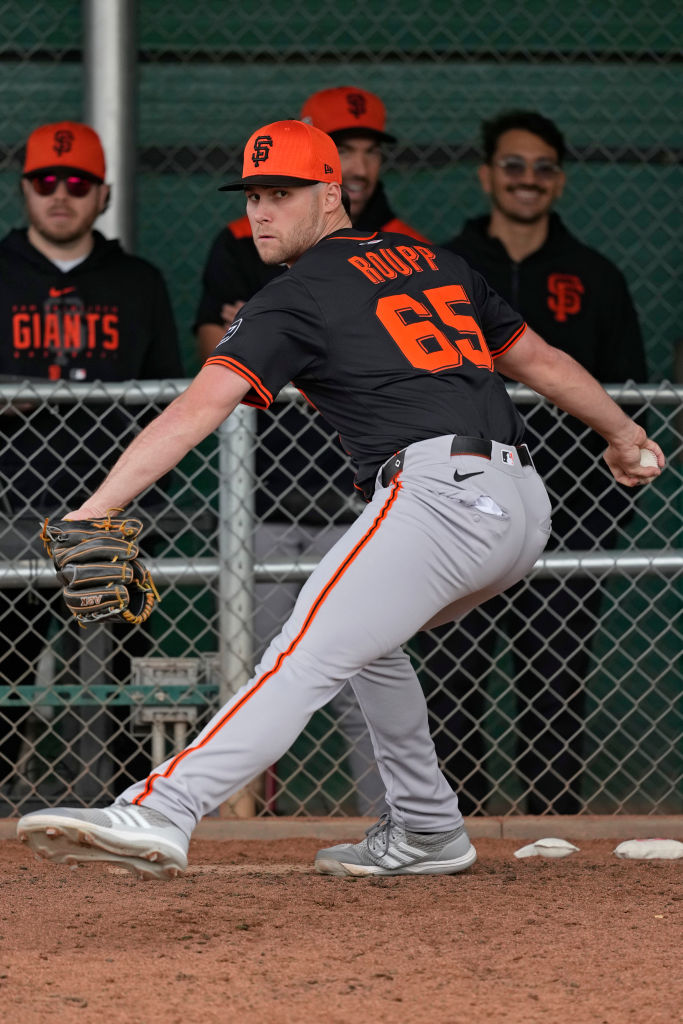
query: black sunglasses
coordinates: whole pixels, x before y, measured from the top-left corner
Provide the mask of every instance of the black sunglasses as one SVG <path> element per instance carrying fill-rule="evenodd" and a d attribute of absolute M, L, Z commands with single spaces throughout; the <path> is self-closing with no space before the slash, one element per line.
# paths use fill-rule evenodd
<path fill-rule="evenodd" d="M 496 165 L 508 176 L 512 178 L 520 178 L 525 174 L 527 167 L 531 167 L 534 177 L 544 180 L 549 180 L 555 177 L 561 170 L 559 164 L 547 158 L 540 158 L 528 163 L 523 157 L 511 155 L 494 161 Z"/>
<path fill-rule="evenodd" d="M 95 183 L 90 179 L 76 175 L 59 175 L 52 173 L 31 175 L 29 179 L 36 194 L 45 197 L 53 195 L 56 191 L 59 182 L 64 180 L 69 197 L 80 198 L 87 196 Z"/>

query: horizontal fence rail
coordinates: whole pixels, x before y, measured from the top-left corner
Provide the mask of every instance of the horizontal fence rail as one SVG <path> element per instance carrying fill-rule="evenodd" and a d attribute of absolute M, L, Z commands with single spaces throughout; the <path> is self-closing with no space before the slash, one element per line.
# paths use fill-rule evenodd
<path fill-rule="evenodd" d="M 683 549 L 663 554 L 642 551 L 627 554 L 597 555 L 589 553 L 540 557 L 531 571 L 531 575 L 542 577 L 566 576 L 578 574 L 603 576 L 612 574 L 674 576 L 683 570 Z M 188 562 L 183 559 L 146 559 L 145 563 L 151 571 L 156 583 L 162 586 L 177 585 L 196 585 L 217 579 L 221 565 L 217 559 L 204 558 Z M 58 589 L 60 585 L 56 578 L 52 561 L 28 559 L 11 564 L 0 564 L 0 588 L 16 589 L 32 585 L 48 589 Z M 271 558 L 266 562 L 253 562 L 253 580 L 258 583 L 271 582 L 286 578 L 288 582 L 304 582 L 320 562 L 320 558 L 295 561 Z"/>
<path fill-rule="evenodd" d="M 0 400 L 12 404 L 38 399 L 49 404 L 78 404 L 86 399 L 93 404 L 109 404 L 112 400 L 131 406 L 148 404 L 150 400 L 162 403 L 168 402 L 184 391 L 190 384 L 190 379 L 173 379 L 166 381 L 139 380 L 120 382 L 50 382 L 43 380 L 3 381 L 0 376 Z M 683 385 L 663 381 L 657 384 L 647 383 L 604 384 L 606 392 L 619 403 L 628 405 L 644 403 L 655 406 L 672 404 L 680 408 L 683 403 Z M 517 384 L 506 384 L 506 390 L 517 405 L 530 405 L 540 402 L 538 394 L 525 386 Z M 298 389 L 290 385 L 280 390 L 273 403 L 295 402 L 303 406 L 307 403 Z"/>

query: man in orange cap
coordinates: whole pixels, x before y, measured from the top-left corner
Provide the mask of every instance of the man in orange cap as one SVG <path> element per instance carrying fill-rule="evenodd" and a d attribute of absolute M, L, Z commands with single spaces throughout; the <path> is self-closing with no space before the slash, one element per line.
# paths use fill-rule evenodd
<path fill-rule="evenodd" d="M 28 138 L 21 184 L 29 226 L 11 231 L 0 243 L 0 322 L 5 337 L 14 341 L 1 352 L 1 373 L 77 381 L 94 379 L 113 380 L 177 376 L 181 371 L 177 334 L 165 284 L 159 271 L 147 261 L 123 252 L 118 241 L 105 239 L 93 226 L 108 204 L 110 186 L 105 183 L 105 156 L 98 134 L 86 124 L 67 121 L 39 126 Z"/>
<path fill-rule="evenodd" d="M 410 225 L 396 217 L 388 202 L 380 176 L 383 157 L 382 143 L 396 143 L 396 138 L 385 131 L 386 115 L 385 105 L 378 96 L 368 91 L 354 87 L 338 87 L 322 90 L 312 95 L 303 106 L 301 117 L 331 136 L 337 146 L 341 158 L 343 186 L 350 198 L 350 217 L 354 226 L 366 230 L 400 231 L 423 241 L 427 240 Z"/>
<path fill-rule="evenodd" d="M 276 422 L 258 413 L 257 432 L 260 440 L 256 455 L 256 514 L 260 524 L 254 539 L 256 560 L 266 560 L 274 554 L 295 560 L 322 555 L 357 514 L 349 469 L 337 442 L 310 411 L 291 407 L 283 408 Z M 341 160 L 342 184 L 349 198 L 351 223 L 364 230 L 399 231 L 426 242 L 418 231 L 396 216 L 388 202 L 380 177 L 383 145 L 397 141 L 386 129 L 386 107 L 378 95 L 352 85 L 321 90 L 308 97 L 301 111 L 301 119 L 333 137 Z M 284 273 L 284 266 L 264 263 L 255 248 L 248 216 L 227 223 L 214 240 L 203 272 L 202 292 L 194 323 L 199 356 L 204 359 L 213 352 L 242 305 L 267 282 Z M 256 586 L 254 628 L 257 652 L 266 644 L 292 606 L 300 587 L 294 583 L 260 583 Z M 347 728 L 351 774 L 356 783 L 363 777 L 376 781 L 365 727 L 356 705 L 346 708 L 346 693 L 338 697 L 342 728 Z M 362 809 L 375 802 L 376 786 L 362 798 Z"/>
<path fill-rule="evenodd" d="M 327 438 L 324 424 L 310 425 L 310 412 L 291 407 L 283 410 L 274 426 L 271 417 L 258 416 L 256 513 L 260 524 L 254 539 L 256 559 L 263 560 L 274 554 L 296 560 L 325 554 L 357 512 L 352 500 L 351 476 L 336 440 Z M 341 163 L 342 183 L 348 197 L 352 226 L 368 230 L 401 231 L 423 242 L 428 241 L 415 228 L 396 217 L 388 202 L 380 176 L 383 145 L 397 140 L 386 131 L 386 107 L 378 95 L 355 86 L 342 86 L 313 93 L 302 106 L 301 120 L 329 134 L 336 144 Z M 264 263 L 255 249 L 248 216 L 226 223 L 214 241 L 203 274 L 203 288 L 195 324 L 199 353 L 203 359 L 210 355 L 245 302 L 263 286 L 285 270 L 285 266 Z M 381 792 L 365 724 L 349 689 L 337 696 L 334 707 L 349 751 L 349 771 L 357 792 L 358 809 L 364 814 L 378 806 Z M 258 652 L 288 614 L 299 590 L 298 584 L 261 584 L 255 590 L 254 640 Z"/>
<path fill-rule="evenodd" d="M 109 200 L 104 151 L 97 133 L 85 123 L 62 121 L 36 127 L 27 140 L 21 183 L 28 225 L 10 231 L 0 243 L 0 376 L 71 382 L 177 378 L 183 376 L 174 318 L 162 274 L 147 261 L 125 253 L 117 240 L 106 240 L 93 226 Z M 6 522 L 0 526 L 0 551 L 6 559 L 34 557 L 35 523 L 68 494 L 77 500 L 91 488 L 116 449 L 116 439 L 130 437 L 136 425 L 118 409 L 86 403 L 62 407 L 47 404 L 34 408 L 28 419 L 22 412 L 0 416 L 0 471 L 5 481 L 3 500 Z M 53 591 L 31 587 L 24 591 L 0 590 L 0 624 L 5 638 L 0 658 L 0 682 L 31 683 L 51 617 Z M 27 717 L 21 709 L 4 709 L 0 715 L 0 784 L 12 785 L 20 737 L 7 721 Z M 136 640 L 138 655 L 146 652 Z M 156 505 L 163 499 L 157 490 Z"/>
<path fill-rule="evenodd" d="M 56 255 L 61 259 L 77 259 L 89 253 L 93 244 L 92 227 L 97 217 L 106 208 L 110 189 L 105 183 L 105 157 L 98 135 L 90 126 L 71 122 L 43 125 L 35 130 L 28 139 L 23 171 L 22 187 L 29 221 L 28 241 L 49 259 Z M 47 204 L 43 200 L 60 194 L 67 199 L 53 199 Z"/>

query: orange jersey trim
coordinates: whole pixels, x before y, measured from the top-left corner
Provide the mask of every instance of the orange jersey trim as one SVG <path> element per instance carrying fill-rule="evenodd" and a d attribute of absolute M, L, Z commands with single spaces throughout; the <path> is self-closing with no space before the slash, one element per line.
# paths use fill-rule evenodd
<path fill-rule="evenodd" d="M 409 235 L 419 241 L 431 244 L 431 240 L 426 237 L 405 222 L 397 218 L 394 218 L 382 226 L 382 231 L 387 231 Z"/>
<path fill-rule="evenodd" d="M 220 365 L 237 374 L 248 382 L 255 393 L 257 398 L 246 396 L 242 399 L 242 404 L 250 405 L 260 408 L 267 408 L 273 403 L 273 395 L 253 372 L 229 356 L 213 355 L 207 359 L 204 365 Z"/>
<path fill-rule="evenodd" d="M 520 327 L 503 346 L 494 352 L 490 353 L 494 360 L 507 351 L 516 343 L 527 329 L 527 325 L 525 321 Z"/>
<path fill-rule="evenodd" d="M 394 480 L 389 497 L 366 533 L 347 555 L 313 602 L 300 630 L 287 649 L 279 654 L 274 666 L 260 677 L 241 698 L 241 699 L 224 714 L 197 746 L 190 746 L 175 756 L 163 773 L 154 773 L 148 777 L 143 792 L 133 799 L 132 804 L 140 804 L 151 794 L 156 779 L 170 777 L 181 762 L 191 753 L 204 747 L 268 681 L 276 675 L 283 662 L 298 646 L 324 602 L 344 574 L 378 530 L 395 501 L 402 486 L 399 480 Z"/>
<path fill-rule="evenodd" d="M 244 216 L 236 220 L 230 222 L 226 225 L 236 239 L 252 237 L 252 233 L 251 224 L 247 215 L 245 214 Z"/>
<path fill-rule="evenodd" d="M 317 412 L 320 413 L 317 407 L 305 392 L 301 388 L 297 388 L 297 389 L 304 399 L 309 406 Z"/>
<path fill-rule="evenodd" d="M 305 392 L 301 388 L 297 388 L 297 389 L 307 403 L 314 411 L 320 415 L 320 411 L 317 407 Z M 350 454 L 344 447 L 342 437 L 338 432 L 337 436 L 339 440 L 341 447 L 345 454 L 350 455 Z"/>

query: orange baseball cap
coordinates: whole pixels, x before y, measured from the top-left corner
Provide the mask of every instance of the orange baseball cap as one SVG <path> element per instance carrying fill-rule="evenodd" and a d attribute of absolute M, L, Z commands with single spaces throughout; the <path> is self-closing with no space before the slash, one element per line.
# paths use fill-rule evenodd
<path fill-rule="evenodd" d="M 322 90 L 310 96 L 303 106 L 301 114 L 302 120 L 315 126 L 333 137 L 340 132 L 376 138 L 381 141 L 396 142 L 395 137 L 385 132 L 386 114 L 385 105 L 377 95 L 365 90 L 348 86 Z"/>
<path fill-rule="evenodd" d="M 245 146 L 242 180 L 222 186 L 220 191 L 235 191 L 250 185 L 273 187 L 280 185 L 309 185 L 321 182 L 331 182 L 341 184 L 341 166 L 338 151 L 330 136 L 309 124 L 296 120 L 282 120 L 263 126 L 253 133 Z"/>
<path fill-rule="evenodd" d="M 104 152 L 98 134 L 87 125 L 70 121 L 64 121 L 56 123 L 44 125 L 34 130 L 28 138 L 23 173 L 24 177 L 47 170 L 67 169 L 94 179 L 100 182 L 104 182 L 106 170 Z"/>

